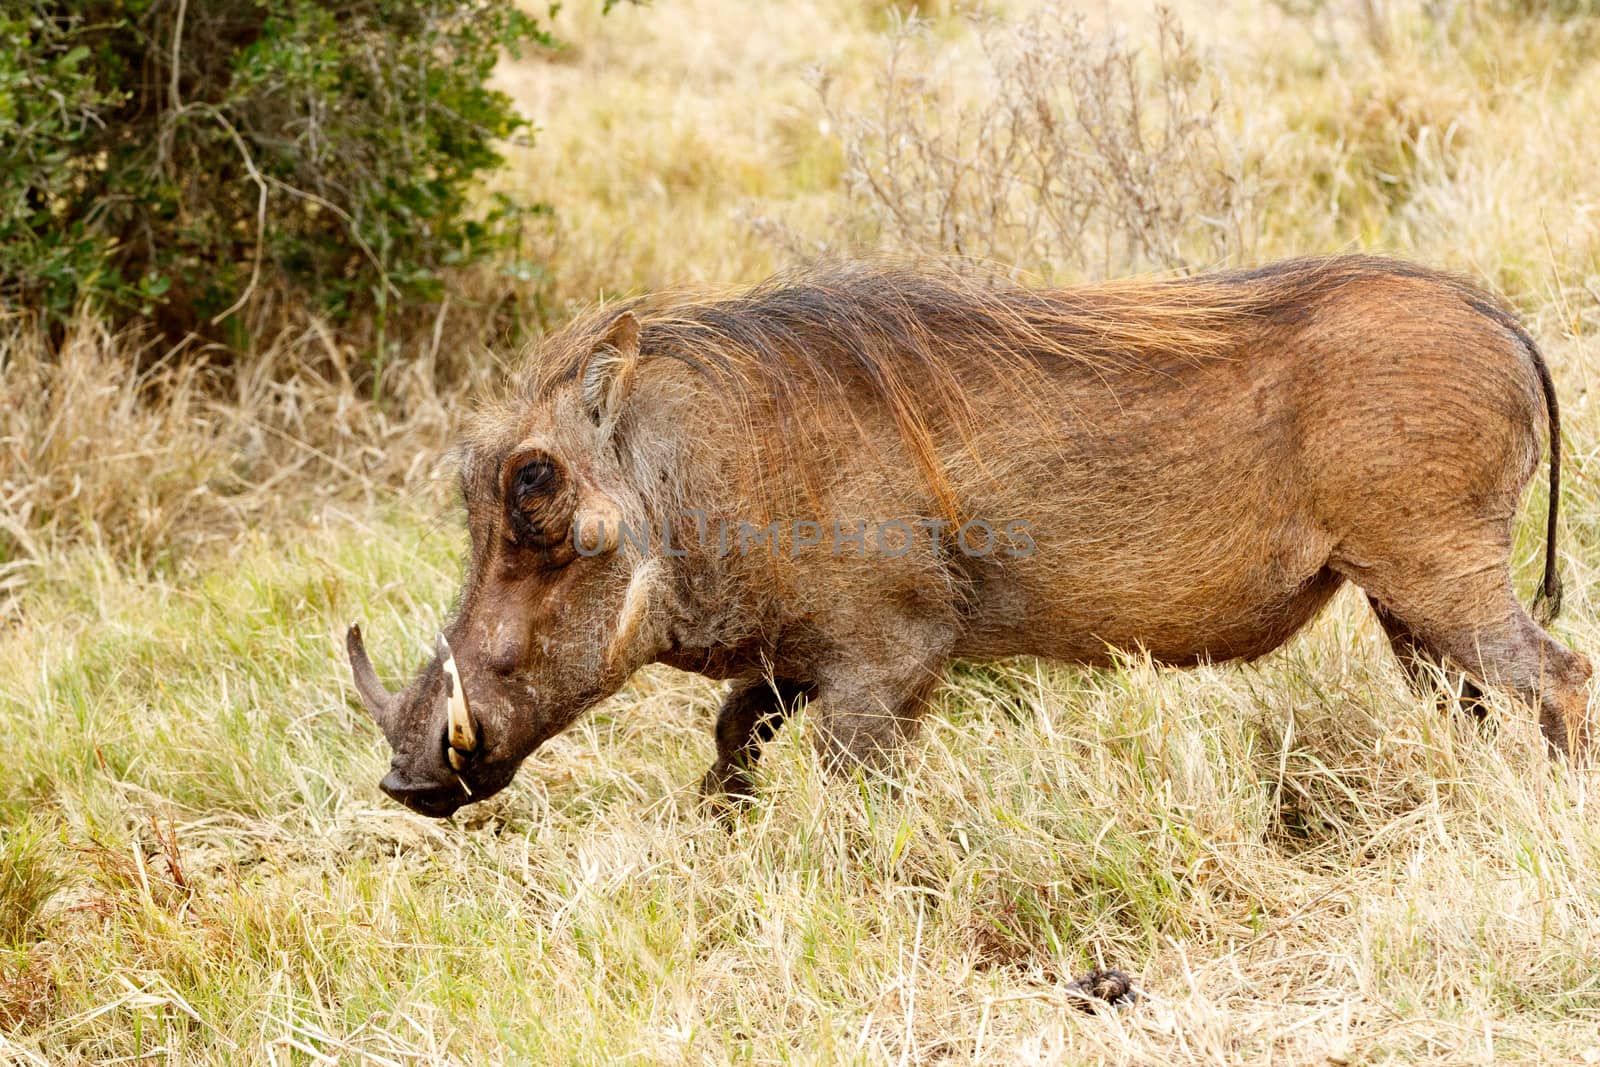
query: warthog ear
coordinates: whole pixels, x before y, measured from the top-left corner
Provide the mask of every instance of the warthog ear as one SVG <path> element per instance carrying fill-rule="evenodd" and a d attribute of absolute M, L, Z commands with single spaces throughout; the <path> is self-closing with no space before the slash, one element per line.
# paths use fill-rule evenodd
<path fill-rule="evenodd" d="M 632 384 L 639 357 L 640 324 L 632 312 L 623 312 L 613 321 L 584 364 L 580 377 L 582 402 L 589 417 L 609 435 L 615 425 Z"/>

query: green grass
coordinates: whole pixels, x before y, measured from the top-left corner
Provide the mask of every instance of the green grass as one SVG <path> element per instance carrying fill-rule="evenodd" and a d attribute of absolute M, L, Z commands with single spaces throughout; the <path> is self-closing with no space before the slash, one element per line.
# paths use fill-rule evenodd
<path fill-rule="evenodd" d="M 1262 668 L 1165 671 L 1135 659 L 1104 673 L 1020 663 L 958 670 L 895 787 L 822 777 L 799 722 L 774 743 L 760 773 L 765 798 L 729 830 L 698 811 L 690 787 L 711 757 L 712 685 L 654 669 L 531 762 L 510 791 L 443 824 L 404 813 L 375 790 L 388 753 L 346 684 L 338 635 L 351 616 L 366 619 L 387 676 L 404 674 L 454 591 L 457 535 L 391 505 L 297 538 L 263 538 L 164 578 L 134 578 L 92 555 L 73 556 L 33 589 L 22 625 L 4 636 L 0 800 L 6 823 L 0 884 L 0 1023 L 17 1056 L 80 1063 L 150 1055 L 164 1062 L 615 1062 L 861 1062 L 900 1058 L 1180 1060 L 1210 1048 L 1233 1063 L 1332 1050 L 1360 1062 L 1479 1056 L 1486 1033 L 1498 1056 L 1572 1057 L 1590 1048 L 1600 1012 L 1600 834 L 1585 809 L 1585 780 L 1547 766 L 1528 713 L 1502 705 L 1493 739 L 1408 697 L 1354 596 Z M 1080 1015 L 1061 986 L 1098 963 L 1135 972 L 1150 999 L 1127 1015 Z"/>

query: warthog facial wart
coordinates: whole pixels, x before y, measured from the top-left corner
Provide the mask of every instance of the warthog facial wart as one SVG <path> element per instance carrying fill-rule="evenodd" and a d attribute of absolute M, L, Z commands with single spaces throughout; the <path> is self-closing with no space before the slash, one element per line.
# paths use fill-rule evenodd
<path fill-rule="evenodd" d="M 381 788 L 413 810 L 441 817 L 505 788 L 528 755 L 652 662 L 729 682 L 715 726 L 716 757 L 701 786 L 717 802 L 752 795 L 759 750 L 798 704 L 807 703 L 816 751 L 831 770 L 884 761 L 911 736 L 951 660 L 1030 656 L 1097 666 L 1130 649 L 1175 666 L 1260 658 L 1286 643 L 1348 582 L 1363 590 L 1413 686 L 1464 674 L 1466 698 L 1497 686 L 1535 710 L 1552 753 L 1578 753 L 1587 742 L 1589 661 L 1551 638 L 1512 594 L 1512 520 L 1549 441 L 1543 577 L 1536 600 L 1547 620 L 1560 605 L 1556 536 L 1561 462 L 1557 392 L 1536 344 L 1506 305 L 1468 280 L 1393 260 L 1341 256 L 1202 275 L 1041 291 L 875 265 L 833 266 L 776 280 L 727 299 L 647 298 L 587 314 L 541 343 L 497 401 L 470 420 L 458 454 L 471 556 L 457 611 L 436 642 L 436 657 L 397 694 L 381 685 L 356 626 L 346 641 L 357 690 L 395 752 Z"/>

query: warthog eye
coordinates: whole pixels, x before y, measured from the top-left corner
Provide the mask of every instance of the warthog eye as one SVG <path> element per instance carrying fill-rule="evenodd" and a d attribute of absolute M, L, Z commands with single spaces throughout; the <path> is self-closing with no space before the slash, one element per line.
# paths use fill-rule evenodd
<path fill-rule="evenodd" d="M 555 477 L 554 467 L 547 459 L 536 459 L 523 464 L 516 473 L 513 484 L 513 493 L 519 506 L 526 506 L 527 497 L 548 492 L 553 488 Z"/>
<path fill-rule="evenodd" d="M 529 452 L 520 457 L 512 457 L 505 467 L 502 483 L 512 540 L 524 548 L 548 550 L 566 534 L 573 504 L 568 481 L 556 459 L 542 452 Z"/>

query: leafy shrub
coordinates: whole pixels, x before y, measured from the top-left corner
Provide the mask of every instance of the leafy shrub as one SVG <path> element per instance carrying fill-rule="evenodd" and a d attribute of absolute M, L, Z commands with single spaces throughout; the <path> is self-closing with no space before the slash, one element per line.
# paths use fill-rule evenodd
<path fill-rule="evenodd" d="M 85 300 L 120 318 L 152 313 L 170 335 L 217 326 L 265 286 L 283 284 L 335 319 L 376 312 L 379 319 L 398 302 L 436 298 L 445 269 L 477 260 L 511 239 L 523 207 L 501 198 L 479 211 L 469 195 L 473 177 L 498 163 L 497 142 L 526 132 L 528 122 L 487 81 L 502 50 L 551 40 L 512 0 L 362 0 L 327 6 L 313 0 L 11 0 L 0 21 L 0 306 L 29 308 L 60 324 Z"/>

